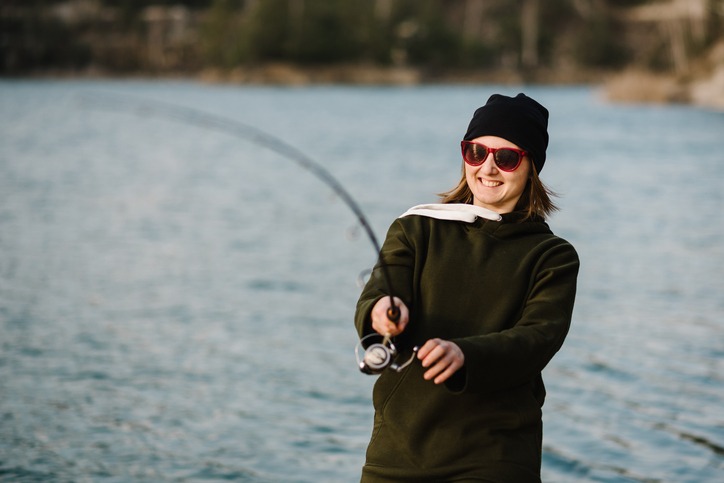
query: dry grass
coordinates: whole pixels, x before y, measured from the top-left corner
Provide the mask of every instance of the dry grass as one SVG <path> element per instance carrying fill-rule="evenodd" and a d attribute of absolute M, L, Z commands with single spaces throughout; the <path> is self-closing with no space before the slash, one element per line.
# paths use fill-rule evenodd
<path fill-rule="evenodd" d="M 628 70 L 609 79 L 603 86 L 603 93 L 606 99 L 613 102 L 663 103 L 682 102 L 689 102 L 688 88 L 671 75 L 659 74 L 638 70 Z"/>

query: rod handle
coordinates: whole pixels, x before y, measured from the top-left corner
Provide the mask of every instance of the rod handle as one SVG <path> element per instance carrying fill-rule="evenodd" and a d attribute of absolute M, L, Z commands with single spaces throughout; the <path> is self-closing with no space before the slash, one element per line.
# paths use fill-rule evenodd
<path fill-rule="evenodd" d="M 392 303 L 391 305 L 387 310 L 387 318 L 391 321 L 395 323 L 399 321 L 401 313 L 399 306 L 395 304 L 393 299 L 391 298 Z"/>

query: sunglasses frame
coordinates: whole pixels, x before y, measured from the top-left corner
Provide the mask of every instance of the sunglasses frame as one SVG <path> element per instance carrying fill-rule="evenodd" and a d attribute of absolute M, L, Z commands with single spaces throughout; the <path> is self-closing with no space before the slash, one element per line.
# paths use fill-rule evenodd
<path fill-rule="evenodd" d="M 520 149 L 510 147 L 496 148 L 492 148 L 480 143 L 463 140 L 461 143 L 461 151 L 464 162 L 471 166 L 480 166 L 484 164 L 490 154 L 492 153 L 496 167 L 502 171 L 509 172 L 515 171 L 520 165 L 524 157 L 528 155 L 528 152 Z M 502 167 L 498 161 L 496 153 L 503 150 L 507 150 L 515 152 L 518 156 L 518 160 L 513 168 L 509 169 Z M 466 148 L 471 145 L 475 145 L 484 148 L 486 153 L 481 163 L 476 163 L 470 162 L 466 156 Z"/>

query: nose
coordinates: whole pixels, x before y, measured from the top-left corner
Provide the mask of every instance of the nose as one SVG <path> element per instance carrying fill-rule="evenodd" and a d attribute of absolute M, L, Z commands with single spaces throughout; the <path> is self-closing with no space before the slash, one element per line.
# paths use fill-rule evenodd
<path fill-rule="evenodd" d="M 494 155 L 491 151 L 487 156 L 485 160 L 481 166 L 480 165 L 480 170 L 486 173 L 497 173 L 498 169 L 494 159 Z"/>

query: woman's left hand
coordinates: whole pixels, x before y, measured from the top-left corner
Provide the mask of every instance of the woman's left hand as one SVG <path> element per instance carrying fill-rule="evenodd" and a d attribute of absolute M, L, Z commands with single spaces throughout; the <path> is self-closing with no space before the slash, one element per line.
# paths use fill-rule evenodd
<path fill-rule="evenodd" d="M 457 344 L 446 340 L 435 338 L 427 341 L 418 351 L 417 356 L 422 362 L 423 368 L 429 368 L 424 374 L 424 379 L 429 380 L 434 379 L 434 384 L 441 384 L 449 378 L 464 365 L 464 354 Z"/>

